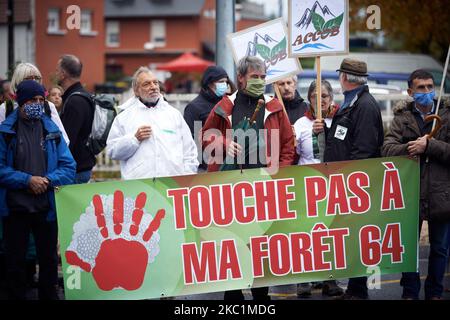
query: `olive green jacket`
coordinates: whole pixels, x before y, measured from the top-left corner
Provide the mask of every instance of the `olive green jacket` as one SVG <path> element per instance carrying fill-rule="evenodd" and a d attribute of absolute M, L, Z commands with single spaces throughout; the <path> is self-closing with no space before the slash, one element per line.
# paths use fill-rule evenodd
<path fill-rule="evenodd" d="M 442 126 L 433 139 L 429 139 L 425 152 L 422 156 L 428 158 L 421 170 L 420 195 L 421 219 L 445 222 L 450 222 L 450 100 L 446 99 L 442 99 L 438 115 L 442 118 Z M 414 106 L 414 102 L 401 101 L 394 108 L 394 117 L 385 138 L 382 149 L 382 156 L 392 156 L 407 155 L 407 142 L 415 140 L 421 136 L 419 127 L 415 118 L 412 112 Z"/>

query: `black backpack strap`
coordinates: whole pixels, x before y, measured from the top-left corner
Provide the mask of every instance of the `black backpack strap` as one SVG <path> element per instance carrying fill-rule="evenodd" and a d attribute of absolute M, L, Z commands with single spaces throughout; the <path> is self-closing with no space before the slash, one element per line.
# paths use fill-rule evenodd
<path fill-rule="evenodd" d="M 85 92 L 81 91 L 78 91 L 74 92 L 70 95 L 69 96 L 67 100 L 69 100 L 71 97 L 76 95 L 81 96 L 85 98 L 93 105 L 95 105 L 93 97 L 90 93 Z"/>
<path fill-rule="evenodd" d="M 61 116 L 64 114 L 65 106 L 70 99 L 72 97 L 78 95 L 76 96 L 81 96 L 88 100 L 91 105 L 95 111 L 95 102 L 92 95 L 86 92 L 78 91 L 71 93 L 66 100 L 63 106 L 62 113 L 61 111 Z"/>
<path fill-rule="evenodd" d="M 5 120 L 14 110 L 14 104 L 13 100 L 9 99 L 5 101 Z"/>
<path fill-rule="evenodd" d="M 45 100 L 44 103 L 44 111 L 47 116 L 51 118 L 51 111 L 50 106 L 47 100 Z"/>

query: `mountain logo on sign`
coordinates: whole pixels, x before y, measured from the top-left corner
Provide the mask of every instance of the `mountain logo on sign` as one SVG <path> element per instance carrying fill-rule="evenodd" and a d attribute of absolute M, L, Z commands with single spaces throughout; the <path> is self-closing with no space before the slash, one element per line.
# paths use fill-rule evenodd
<path fill-rule="evenodd" d="M 264 61 L 267 67 L 275 65 L 278 62 L 287 58 L 287 41 L 285 36 L 281 41 L 274 40 L 270 35 L 266 34 L 263 36 L 256 32 L 253 37 L 253 41 L 248 42 L 246 53 L 246 56 L 260 56 Z"/>
<path fill-rule="evenodd" d="M 319 14 L 315 11 L 319 8 L 324 18 L 328 16 L 336 17 L 326 5 L 323 8 L 317 0 L 313 5 L 310 10 L 309 8 L 305 11 L 302 17 L 295 25 L 296 27 L 301 28 L 307 29 L 312 21 L 313 21 L 313 18 L 314 14 Z"/>
<path fill-rule="evenodd" d="M 254 36 L 253 42 L 251 41 L 249 42 L 247 47 L 246 56 L 256 56 L 257 54 L 257 45 L 260 44 L 261 39 L 267 47 L 268 44 L 274 43 L 272 42 L 278 43 L 277 41 L 272 38 L 272 37 L 266 34 L 263 36 L 256 32 Z"/>
<path fill-rule="evenodd" d="M 315 30 L 306 33 L 305 35 L 301 34 L 298 35 L 292 45 L 293 46 L 302 46 L 299 48 L 294 49 L 294 51 L 301 51 L 307 49 L 311 49 L 322 50 L 327 49 L 332 50 L 333 48 L 322 43 L 325 39 L 334 37 L 338 35 L 344 18 L 344 12 L 337 16 L 335 16 L 327 6 L 322 7 L 317 0 L 311 8 L 306 9 L 302 17 L 302 18 L 294 25 L 300 29 L 309 29 L 311 22 Z M 324 19 L 330 16 L 329 21 Z"/>

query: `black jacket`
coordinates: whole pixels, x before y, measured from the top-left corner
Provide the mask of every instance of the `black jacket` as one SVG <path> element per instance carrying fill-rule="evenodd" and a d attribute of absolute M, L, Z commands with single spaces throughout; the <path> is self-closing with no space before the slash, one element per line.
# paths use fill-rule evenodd
<path fill-rule="evenodd" d="M 96 162 L 95 156 L 87 149 L 86 143 L 91 131 L 94 114 L 94 106 L 89 100 L 84 97 L 77 95 L 68 98 L 72 93 L 77 92 L 86 91 L 79 82 L 77 82 L 68 88 L 64 93 L 62 97 L 63 103 L 63 111 L 61 117 L 62 122 L 70 140 L 69 148 L 77 164 L 77 173 L 90 170 L 95 166 Z"/>
<path fill-rule="evenodd" d="M 295 92 L 295 96 L 293 100 L 288 101 L 284 99 L 283 100 L 291 125 L 294 125 L 297 120 L 302 117 L 303 117 L 304 113 L 308 110 L 308 105 L 296 90 Z"/>
<path fill-rule="evenodd" d="M 219 97 L 216 95 L 209 89 L 202 88 L 198 96 L 188 104 L 184 110 L 184 118 L 190 129 L 194 140 L 196 140 L 199 138 L 194 136 L 194 121 L 201 121 L 203 126 L 211 111 L 214 107 L 221 99 L 223 97 Z"/>
<path fill-rule="evenodd" d="M 364 85 L 361 92 L 355 98 L 354 102 L 346 108 L 337 112 L 333 119 L 330 129 L 326 130 L 326 145 L 324 155 L 324 162 L 351 160 L 363 159 L 381 157 L 381 147 L 383 144 L 384 135 L 382 119 L 380 109 L 377 102 L 369 92 L 368 86 Z"/>
<path fill-rule="evenodd" d="M 22 119 L 19 115 L 16 125 L 16 137 L 14 161 L 14 169 L 31 175 L 45 177 L 47 170 L 47 156 L 42 142 L 46 135 L 42 122 L 38 120 L 28 120 Z M 50 209 L 47 193 L 36 195 L 30 193 L 28 189 L 9 189 L 7 192 L 7 204 L 10 212 L 24 212 L 29 213 L 46 212 Z"/>

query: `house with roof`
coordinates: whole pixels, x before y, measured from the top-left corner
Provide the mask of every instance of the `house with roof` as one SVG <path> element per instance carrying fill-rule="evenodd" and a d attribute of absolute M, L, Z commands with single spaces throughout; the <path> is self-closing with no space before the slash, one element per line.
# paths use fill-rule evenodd
<path fill-rule="evenodd" d="M 101 1 L 81 0 L 14 0 L 15 61 L 26 61 L 36 64 L 42 73 L 44 84 L 49 87 L 53 82 L 57 61 L 61 55 L 68 53 L 78 56 L 84 65 L 81 81 L 92 92 L 97 84 L 101 84 L 108 80 L 117 80 L 125 76 L 131 76 L 138 67 L 143 65 L 153 67 L 172 60 L 185 52 L 191 52 L 202 58 L 213 61 L 215 54 L 216 0 L 105 0 Z M 265 22 L 264 5 L 244 1 L 236 6 L 236 30 L 241 30 Z M 0 0 L 0 77 L 4 77 L 7 70 L 8 45 L 6 8 L 8 0 Z"/>
<path fill-rule="evenodd" d="M 33 48 L 34 34 L 32 23 L 32 11 L 30 10 L 31 0 L 16 0 L 14 3 L 15 10 L 14 11 L 14 26 L 13 30 L 16 44 L 14 50 L 15 61 L 32 61 L 34 58 L 34 52 Z M 0 0 L 0 78 L 5 78 L 8 70 L 8 23 L 7 11 L 8 5 L 8 0 Z"/>
<path fill-rule="evenodd" d="M 141 65 L 153 66 L 170 61 L 185 52 L 191 52 L 205 59 L 213 61 L 215 56 L 216 24 L 215 0 L 111 0 L 105 2 L 105 40 L 106 48 L 105 53 L 106 75 L 131 75 Z M 267 21 L 264 12 L 264 5 L 248 2 L 244 2 L 240 5 L 236 5 L 236 30 L 241 30 Z"/>
<path fill-rule="evenodd" d="M 44 85 L 48 87 L 53 83 L 57 62 L 62 54 L 73 54 L 79 57 L 83 64 L 83 71 L 81 81 L 89 90 L 93 90 L 95 84 L 105 82 L 105 65 L 104 6 L 104 1 L 78 0 L 13 0 L 14 10 L 14 62 L 30 62 L 36 65 L 42 73 Z M 0 53 L 0 77 L 4 77 L 8 69 L 8 39 L 7 34 L 8 30 L 6 14 L 8 0 L 0 0 Z"/>

